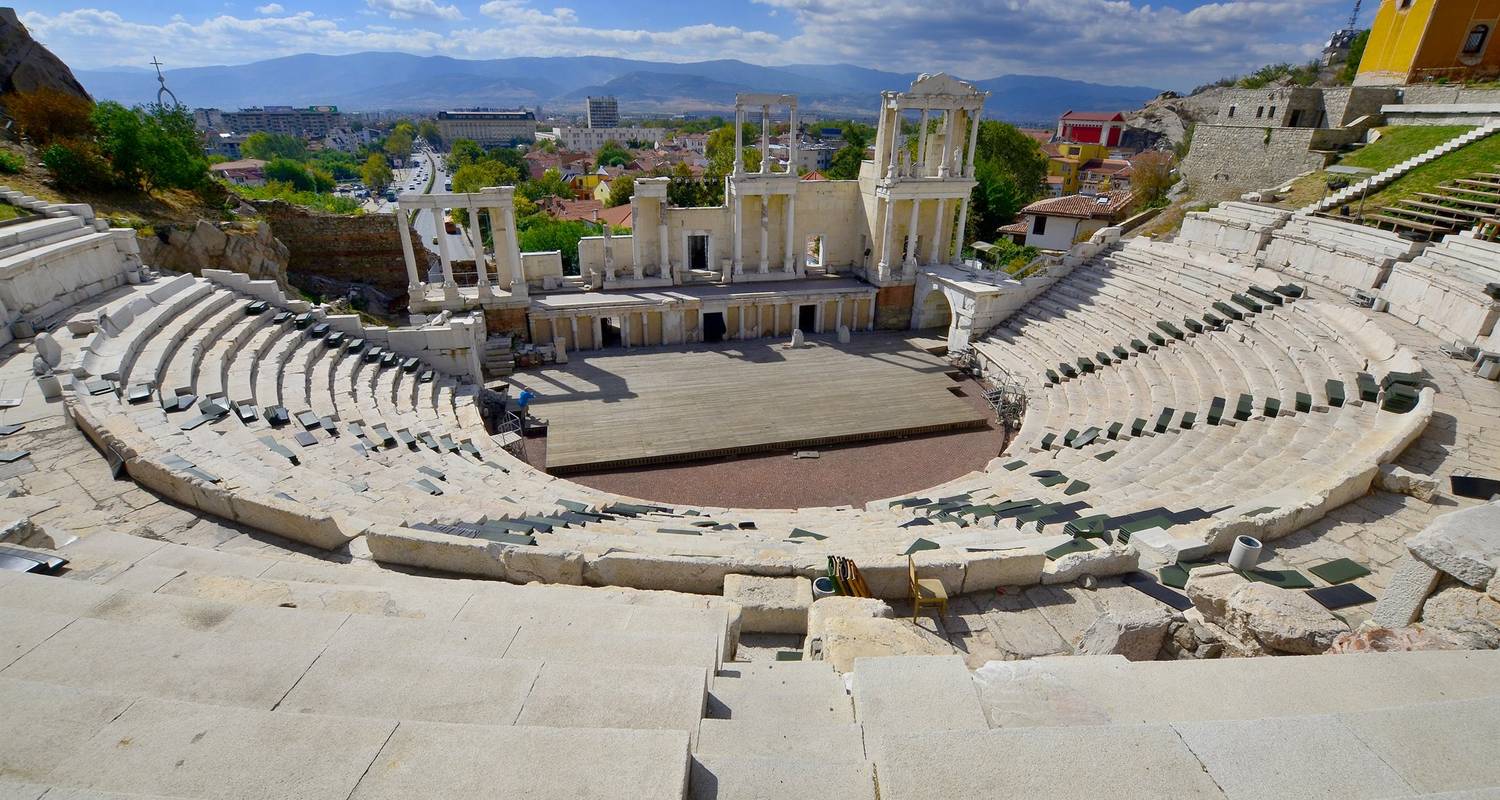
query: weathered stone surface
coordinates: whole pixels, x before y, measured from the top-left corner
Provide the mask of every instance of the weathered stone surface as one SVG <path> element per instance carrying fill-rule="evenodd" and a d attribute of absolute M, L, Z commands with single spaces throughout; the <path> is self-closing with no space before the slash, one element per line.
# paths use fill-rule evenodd
<path fill-rule="evenodd" d="M 1209 552 L 1209 544 L 1201 539 L 1176 537 L 1168 530 L 1160 528 L 1151 528 L 1134 533 L 1131 537 L 1131 544 L 1136 550 L 1158 562 L 1168 564 L 1176 563 L 1182 559 L 1192 559 L 1202 557 Z"/>
<path fill-rule="evenodd" d="M 1251 582 L 1225 569 L 1208 568 L 1194 571 L 1187 584 L 1187 594 L 1205 620 L 1224 629 L 1231 639 L 1238 639 L 1247 644 L 1254 642 L 1270 651 L 1300 654 L 1314 654 L 1326 651 L 1338 635 L 1348 630 L 1348 626 L 1302 592 L 1283 589 L 1262 583 Z"/>
<path fill-rule="evenodd" d="M 954 649 L 942 638 L 905 621 L 882 618 L 836 617 L 824 622 L 823 639 L 824 660 L 830 661 L 835 670 L 844 673 L 853 669 L 855 658 L 885 656 L 950 655 Z"/>
<path fill-rule="evenodd" d="M 291 254 L 287 246 L 272 235 L 272 228 L 266 223 L 213 223 L 200 219 L 191 230 L 164 227 L 158 230 L 156 235 L 139 239 L 142 259 L 147 265 L 198 275 L 204 268 L 218 268 L 248 275 L 252 278 L 274 280 L 284 288 L 289 286 L 287 269 Z"/>
<path fill-rule="evenodd" d="M 724 595 L 726 600 L 739 604 L 742 609 L 742 630 L 755 633 L 806 633 L 808 626 L 808 612 L 813 603 L 811 582 L 803 577 L 772 577 L 733 574 L 725 576 Z"/>
<path fill-rule="evenodd" d="M 1332 654 L 1372 652 L 1402 652 L 1453 649 L 1453 643 L 1435 633 L 1415 627 L 1388 628 L 1382 627 L 1361 628 L 1338 636 L 1328 652 Z"/>
<path fill-rule="evenodd" d="M 1042 584 L 1057 584 L 1074 582 L 1086 575 L 1105 576 L 1122 574 L 1137 569 L 1140 555 L 1128 546 L 1114 544 L 1091 551 L 1069 554 L 1053 561 L 1044 568 L 1041 577 Z"/>
<path fill-rule="evenodd" d="M 1439 571 L 1411 554 L 1407 554 L 1402 558 L 1379 599 L 1372 614 L 1372 620 L 1380 625 L 1392 628 L 1398 628 L 1411 624 L 1419 615 L 1423 604 L 1432 591 L 1441 576 Z"/>
<path fill-rule="evenodd" d="M 45 47 L 35 41 L 18 18 L 13 8 L 0 9 L 0 95 L 21 92 L 31 93 L 44 88 L 53 89 L 85 99 L 89 98 L 88 93 L 71 72 L 68 66 Z"/>
<path fill-rule="evenodd" d="M 1430 476 L 1422 475 L 1393 464 L 1385 464 L 1380 466 L 1375 482 L 1377 488 L 1396 493 L 1405 494 L 1430 503 L 1438 490 L 1437 481 Z"/>
<path fill-rule="evenodd" d="M 1423 606 L 1420 623 L 1422 628 L 1433 632 L 1466 649 L 1500 649 L 1500 602 L 1483 592 L 1455 583 L 1450 583 L 1428 598 Z"/>
<path fill-rule="evenodd" d="M 804 641 L 804 657 L 811 660 L 816 653 L 821 653 L 828 623 L 832 620 L 845 617 L 860 618 L 890 618 L 893 613 L 891 607 L 882 600 L 871 598 L 858 598 L 842 596 L 832 596 L 818 599 L 812 603 L 808 611 L 807 635 Z"/>
<path fill-rule="evenodd" d="M 1076 653 L 1082 655 L 1098 655 L 1119 654 L 1132 661 L 1154 660 L 1160 650 L 1172 621 L 1172 615 L 1164 606 L 1158 609 L 1122 612 L 1106 611 L 1085 631 L 1076 649 Z"/>
<path fill-rule="evenodd" d="M 1411 553 L 1431 566 L 1456 578 L 1474 588 L 1484 588 L 1496 574 L 1496 565 L 1500 560 L 1500 504 L 1493 503 L 1460 510 L 1439 517 L 1420 533 L 1407 541 L 1407 547 Z"/>
<path fill-rule="evenodd" d="M 1241 631 L 1247 632 L 1269 649 L 1293 654 L 1317 654 L 1326 651 L 1337 636 L 1348 630 L 1348 626 L 1301 591 L 1287 590 L 1261 583 L 1248 583 L 1232 591 L 1228 601 L 1228 616 L 1225 627 L 1232 632 Z"/>

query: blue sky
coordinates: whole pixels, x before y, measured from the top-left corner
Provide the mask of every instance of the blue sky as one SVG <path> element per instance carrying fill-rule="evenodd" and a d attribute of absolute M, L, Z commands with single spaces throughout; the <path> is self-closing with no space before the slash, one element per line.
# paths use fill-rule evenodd
<path fill-rule="evenodd" d="M 1275 61 L 1305 61 L 1315 56 L 1329 33 L 1345 22 L 1353 0 L 1157 0 L 903 0 L 899 2 L 826 0 L 275 0 L 196 3 L 177 0 L 50 0 L 15 4 L 33 34 L 76 69 L 143 65 L 157 54 L 169 67 L 240 63 L 303 52 L 335 54 L 384 49 L 478 59 L 528 55 L 604 55 L 673 61 L 734 57 L 757 64 L 844 63 L 901 71 L 946 71 L 977 79 L 1007 73 L 1045 74 L 1103 83 L 1128 83 L 1180 89 Z"/>

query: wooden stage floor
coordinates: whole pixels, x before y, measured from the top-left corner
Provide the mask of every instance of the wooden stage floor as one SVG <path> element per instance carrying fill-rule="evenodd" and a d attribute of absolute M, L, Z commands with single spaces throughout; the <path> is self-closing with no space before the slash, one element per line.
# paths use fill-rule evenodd
<path fill-rule="evenodd" d="M 986 414 L 948 390 L 955 386 L 946 361 L 914 346 L 919 337 L 903 334 L 865 334 L 842 346 L 831 336 L 809 337 L 808 347 L 784 350 L 782 339 L 768 339 L 570 356 L 569 364 L 513 375 L 512 384 L 534 390 L 533 415 L 548 421 L 546 469 L 553 472 L 583 471 L 896 436 L 985 426 Z"/>

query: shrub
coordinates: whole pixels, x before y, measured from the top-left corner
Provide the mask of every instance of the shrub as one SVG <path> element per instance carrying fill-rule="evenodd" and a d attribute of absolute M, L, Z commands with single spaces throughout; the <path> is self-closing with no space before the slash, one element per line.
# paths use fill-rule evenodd
<path fill-rule="evenodd" d="M 355 214 L 360 212 L 362 203 L 350 197 L 306 191 L 299 191 L 289 184 L 280 182 L 271 182 L 262 187 L 236 186 L 231 188 L 233 192 L 245 198 L 263 200 L 280 200 L 296 205 L 337 214 Z"/>
<path fill-rule="evenodd" d="M 6 173 L 13 174 L 21 172 L 25 166 L 25 159 L 20 154 L 5 150 L 0 150 L 0 173 Z"/>
<path fill-rule="evenodd" d="M 93 130 L 90 117 L 93 106 L 87 99 L 51 88 L 42 88 L 32 92 L 6 94 L 0 101 L 23 135 L 40 148 L 58 141 L 84 138 Z"/>
<path fill-rule="evenodd" d="M 61 188 L 91 190 L 96 191 L 114 188 L 119 185 L 119 180 L 108 160 L 103 157 L 92 144 L 80 141 L 54 143 L 43 152 L 42 164 L 50 173 L 55 184 Z"/>

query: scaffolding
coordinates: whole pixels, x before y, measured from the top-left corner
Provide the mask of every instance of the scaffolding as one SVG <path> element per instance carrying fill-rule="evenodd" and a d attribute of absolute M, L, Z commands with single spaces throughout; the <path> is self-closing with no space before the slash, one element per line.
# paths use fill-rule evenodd
<path fill-rule="evenodd" d="M 996 415 L 996 419 L 1009 433 L 1019 429 L 1026 411 L 1028 394 L 1023 383 L 1003 367 L 988 358 L 983 358 L 977 349 L 971 346 L 958 353 L 950 354 L 950 362 L 959 370 L 981 382 L 985 399 Z"/>

